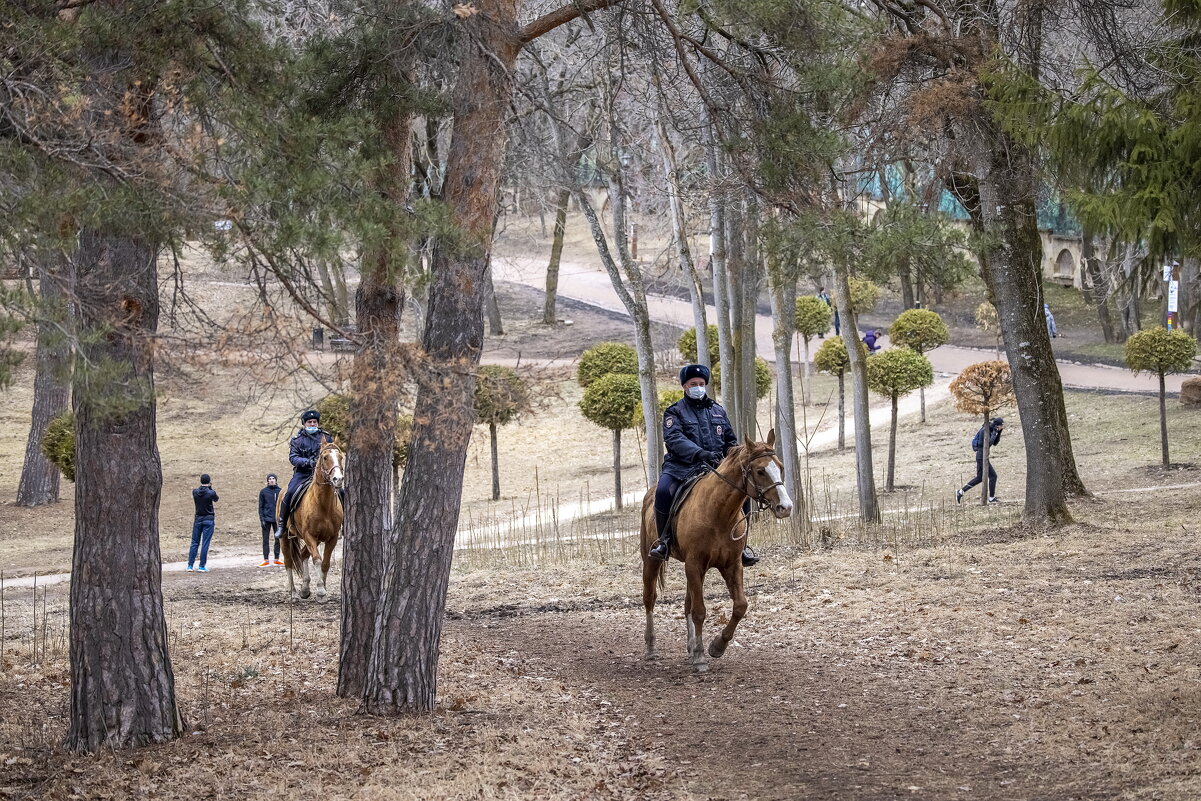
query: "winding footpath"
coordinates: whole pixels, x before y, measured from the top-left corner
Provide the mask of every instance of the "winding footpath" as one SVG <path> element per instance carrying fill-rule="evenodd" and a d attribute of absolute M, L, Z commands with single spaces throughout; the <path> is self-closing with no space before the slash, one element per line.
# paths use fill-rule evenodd
<path fill-rule="evenodd" d="M 1126 392 L 1158 395 L 1158 382 L 1154 376 L 1136 375 L 1125 369 L 1095 364 L 1091 365 L 1057 360 L 1063 385 L 1068 388 L 1110 392 Z M 624 315 L 626 311 L 612 285 L 607 273 L 582 264 L 564 261 L 560 267 L 558 295 Z M 545 259 L 495 256 L 493 262 L 493 280 L 512 282 L 545 291 Z M 990 350 L 946 345 L 927 353 L 936 373 L 950 377 L 958 374 L 964 367 L 990 357 Z M 694 325 L 691 303 L 676 298 L 653 294 L 647 298 L 652 321 L 690 328 Z M 774 361 L 771 317 L 763 314 L 757 316 L 756 341 L 758 353 L 769 361 Z M 1186 376 L 1167 376 L 1166 385 L 1169 392 L 1178 393 Z M 708 314 L 715 317 L 716 311 L 710 305 Z M 946 380 L 936 383 L 945 390 Z M 885 346 L 889 342 L 886 336 L 881 341 Z"/>

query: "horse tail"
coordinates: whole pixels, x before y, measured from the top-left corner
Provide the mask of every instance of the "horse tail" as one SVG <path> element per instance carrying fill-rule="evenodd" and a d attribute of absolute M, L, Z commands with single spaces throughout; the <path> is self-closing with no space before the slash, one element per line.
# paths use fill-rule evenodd
<path fill-rule="evenodd" d="M 281 550 L 281 554 L 284 558 L 285 568 L 299 575 L 302 573 L 302 565 L 303 557 L 300 550 L 303 543 L 300 539 L 289 533 L 285 533 L 280 539 Z"/>
<path fill-rule="evenodd" d="M 667 562 L 657 562 L 656 579 L 656 584 L 660 593 L 664 592 L 666 588 L 666 572 Z"/>

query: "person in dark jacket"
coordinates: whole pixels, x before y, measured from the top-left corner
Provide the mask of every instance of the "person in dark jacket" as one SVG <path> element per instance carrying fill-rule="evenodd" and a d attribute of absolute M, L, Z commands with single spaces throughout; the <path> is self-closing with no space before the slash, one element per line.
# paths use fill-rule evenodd
<path fill-rule="evenodd" d="M 975 477 L 956 492 L 956 502 L 960 502 L 965 493 L 982 482 L 983 478 L 983 448 L 985 429 L 982 425 L 972 440 L 972 446 L 975 453 L 977 468 Z M 1004 428 L 1004 420 L 1000 416 L 992 419 L 988 427 L 990 445 L 990 449 L 998 444 Z M 997 474 L 990 460 L 988 471 L 989 489 L 988 503 L 993 504 L 1001 502 L 996 496 Z"/>
<path fill-rule="evenodd" d="M 276 511 L 278 497 L 280 489 L 277 483 L 277 476 L 272 473 L 266 476 L 266 485 L 259 493 L 259 514 L 262 530 L 263 560 L 258 566 L 262 567 L 271 565 L 271 544 L 274 539 L 274 565 L 280 565 L 284 564 L 280 559 L 280 544 L 278 535 Z"/>
<path fill-rule="evenodd" d="M 208 552 L 215 527 L 215 517 L 213 504 L 220 499 L 211 486 L 211 477 L 204 473 L 200 478 L 200 486 L 192 490 L 195 509 L 195 514 L 187 570 L 191 571 L 208 572 L 206 565 Z M 194 567 L 199 554 L 199 566 Z"/>
<path fill-rule="evenodd" d="M 739 442 L 724 408 L 707 395 L 707 387 L 711 374 L 707 366 L 691 363 L 680 370 L 679 379 L 686 396 L 665 410 L 663 424 L 666 453 L 655 495 L 654 508 L 659 539 L 648 553 L 652 558 L 667 561 L 670 551 L 670 541 L 663 536 L 674 496 L 682 481 L 698 470 L 712 469 L 720 463 L 730 448 Z M 748 550 L 743 550 L 743 564 L 749 567 L 759 560 Z M 749 499 L 743 510 L 749 511 Z"/>
<path fill-rule="evenodd" d="M 294 466 L 294 473 L 289 483 L 281 509 L 281 518 L 278 522 L 278 535 L 283 536 L 286 532 L 290 502 L 297 490 L 311 479 L 316 465 L 316 460 L 322 446 L 333 441 L 332 435 L 320 428 L 320 413 L 315 410 L 308 410 L 301 414 L 302 427 L 290 442 L 289 462 Z"/>

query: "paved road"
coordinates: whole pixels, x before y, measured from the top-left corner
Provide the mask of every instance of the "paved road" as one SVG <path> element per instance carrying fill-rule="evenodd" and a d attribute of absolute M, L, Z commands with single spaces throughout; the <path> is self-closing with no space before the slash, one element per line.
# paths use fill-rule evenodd
<path fill-rule="evenodd" d="M 1156 377 L 1144 375 L 1136 376 L 1127 370 L 1114 367 L 1058 361 L 1060 375 L 1065 387 L 1081 389 L 1158 394 L 1158 383 Z M 607 273 L 579 263 L 565 261 L 561 264 L 558 289 L 559 295 L 624 314 L 625 309 L 613 288 Z M 493 278 L 545 290 L 545 258 L 497 257 L 493 261 Z M 956 375 L 967 365 L 992 357 L 992 351 L 947 345 L 927 353 L 936 372 L 948 376 Z M 687 327 L 693 327 L 691 303 L 676 298 L 657 295 L 648 298 L 652 320 Z M 774 346 L 771 339 L 772 321 L 768 315 L 758 315 L 756 329 L 758 354 L 774 362 Z M 1167 391 L 1178 393 L 1185 376 L 1167 376 Z M 709 306 L 709 315 L 715 316 L 714 308 Z M 887 346 L 887 336 L 881 341 Z"/>

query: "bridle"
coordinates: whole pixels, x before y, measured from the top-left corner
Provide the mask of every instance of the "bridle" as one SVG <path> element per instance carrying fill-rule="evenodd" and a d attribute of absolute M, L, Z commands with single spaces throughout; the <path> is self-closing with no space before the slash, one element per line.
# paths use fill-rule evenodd
<path fill-rule="evenodd" d="M 748 459 L 741 469 L 743 482 L 741 487 L 720 474 L 715 468 L 711 468 L 712 473 L 729 486 L 755 502 L 759 511 L 771 508 L 772 504 L 766 498 L 766 493 L 774 488 L 785 486 L 783 481 L 776 481 L 765 487 L 761 487 L 754 481 L 752 474 L 754 462 L 766 456 L 775 460 L 776 452 L 772 448 L 759 453 Z M 754 494 L 747 490 L 748 486 L 755 490 Z"/>
<path fill-rule="evenodd" d="M 336 445 L 331 444 L 327 446 L 323 446 L 319 452 L 316 471 L 318 475 L 316 483 L 321 484 L 332 485 L 331 479 L 334 467 L 324 468 L 324 455 L 330 451 L 336 451 L 340 454 L 341 453 Z M 336 460 L 334 464 L 340 468 L 340 460 Z"/>

